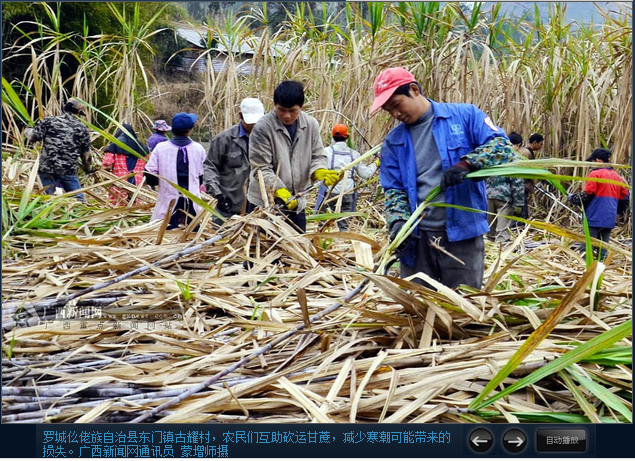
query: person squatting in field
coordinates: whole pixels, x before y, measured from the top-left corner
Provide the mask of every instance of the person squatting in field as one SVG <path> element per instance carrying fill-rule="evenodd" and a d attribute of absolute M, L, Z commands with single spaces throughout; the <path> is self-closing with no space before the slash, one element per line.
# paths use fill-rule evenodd
<path fill-rule="evenodd" d="M 140 185 L 143 180 L 143 173 L 146 163 L 146 159 L 148 151 L 145 145 L 140 142 L 131 124 L 122 124 L 123 130 L 118 128 L 114 135 L 117 140 L 127 146 L 127 150 L 113 142 L 106 147 L 104 157 L 102 161 L 102 168 L 106 170 L 112 171 L 115 176 L 122 177 L 134 172 L 137 173 L 126 180 L 133 185 Z M 128 193 L 120 187 L 112 186 L 109 190 L 109 197 L 112 204 L 118 206 L 125 206 L 128 202 Z"/>
<path fill-rule="evenodd" d="M 322 181 L 328 186 L 336 184 L 340 178 L 339 172 L 327 169 L 326 162 L 326 155 L 320 136 L 318 120 L 302 111 L 305 100 L 303 83 L 295 81 L 282 81 L 274 91 L 274 110 L 265 115 L 254 127 L 250 136 L 249 155 L 251 170 L 248 190 L 249 212 L 258 206 L 263 207 L 265 202 L 262 194 L 271 191 L 274 197 L 284 205 L 283 212 L 286 218 L 298 228 L 302 233 L 306 232 L 305 197 L 291 198 L 295 195 L 304 191 L 311 180 Z M 266 190 L 261 192 L 259 174 L 262 176 Z"/>
<path fill-rule="evenodd" d="M 386 218 L 392 241 L 417 207 L 435 187 L 440 186 L 442 192 L 434 199 L 433 203 L 454 205 L 487 211 L 487 200 L 484 182 L 464 181 L 466 175 L 481 168 L 509 162 L 514 158 L 514 151 L 503 129 L 496 126 L 487 115 L 472 104 L 437 103 L 423 96 L 421 86 L 410 72 L 403 68 L 389 68 L 380 73 L 374 83 L 375 98 L 371 108 L 371 114 L 382 109 L 401 122 L 385 138 L 381 151 L 380 181 L 385 192 Z M 400 250 L 400 274 L 402 278 L 421 272 L 451 288 L 464 284 L 480 289 L 483 281 L 484 265 L 484 235 L 488 230 L 486 214 L 451 207 L 429 206 L 424 212 L 424 217 Z M 426 284 L 422 279 L 416 278 L 417 283 Z"/>
<path fill-rule="evenodd" d="M 588 223 L 590 236 L 608 243 L 610 239 L 611 230 L 616 226 L 617 215 L 627 211 L 629 200 L 629 192 L 627 188 L 618 184 L 593 181 L 586 181 L 584 191 L 574 194 L 570 194 L 568 198 L 570 203 L 582 207 Z M 592 169 L 587 178 L 600 178 L 625 183 L 623 179 L 612 167 L 604 166 L 603 163 L 609 163 L 611 152 L 606 149 L 600 148 L 593 151 L 586 161 L 599 163 L 598 167 Z M 594 246 L 594 256 L 602 261 L 607 257 L 607 251 Z"/>
<path fill-rule="evenodd" d="M 245 98 L 240 102 L 239 122 L 215 136 L 212 140 L 204 165 L 204 184 L 207 192 L 217 198 L 217 210 L 226 218 L 243 213 L 245 200 L 245 189 L 250 174 L 249 153 L 249 143 L 250 135 L 255 125 L 265 114 L 264 106 L 261 101 L 255 98 Z M 221 223 L 216 217 L 214 222 Z"/>
<path fill-rule="evenodd" d="M 342 193 L 341 206 L 341 212 L 356 212 L 357 194 L 354 177 L 356 175 L 363 179 L 370 179 L 379 165 L 379 158 L 372 163 L 368 165 L 360 164 L 345 172 L 340 182 L 335 185 L 329 195 L 329 189 L 324 183 L 320 186 L 315 207 L 316 212 L 322 210 L 324 201 L 329 209 L 335 210 L 338 197 Z M 340 170 L 344 167 L 360 157 L 360 153 L 348 146 L 347 141 L 349 137 L 348 128 L 345 124 L 335 124 L 332 129 L 333 142 L 325 150 L 327 154 L 327 166 L 332 170 Z M 350 217 L 337 220 L 339 231 L 348 231 Z"/>
<path fill-rule="evenodd" d="M 62 186 L 65 192 L 70 192 L 81 188 L 77 172 L 80 157 L 83 171 L 87 173 L 92 173 L 90 151 L 91 141 L 88 129 L 76 116 L 83 114 L 81 102 L 71 98 L 63 107 L 63 113 L 58 116 L 46 117 L 36 123 L 34 127 L 27 128 L 24 133 L 26 139 L 30 142 L 43 141 L 42 149 L 39 160 L 38 173 L 46 194 L 51 194 L 55 192 L 56 183 Z M 81 201 L 85 200 L 83 193 L 79 193 L 74 196 Z"/>
<path fill-rule="evenodd" d="M 172 139 L 157 144 L 151 154 L 145 169 L 147 182 L 151 185 L 159 185 L 158 198 L 151 219 L 156 220 L 164 219 L 167 213 L 171 213 L 168 229 L 173 229 L 182 224 L 188 225 L 201 210 L 201 206 L 179 192 L 170 182 L 188 191 L 195 196 L 200 198 L 203 172 L 203 164 L 206 154 L 204 147 L 190 138 L 194 125 L 198 118 L 196 114 L 178 113 L 172 118 Z M 170 211 L 170 204 L 173 200 L 175 204 Z M 156 174 L 162 178 L 157 179 Z"/>

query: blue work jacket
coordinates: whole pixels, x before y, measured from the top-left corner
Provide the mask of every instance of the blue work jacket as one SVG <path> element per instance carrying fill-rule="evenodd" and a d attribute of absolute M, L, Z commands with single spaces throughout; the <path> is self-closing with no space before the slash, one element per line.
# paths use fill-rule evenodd
<path fill-rule="evenodd" d="M 475 149 L 499 136 L 507 138 L 503 129 L 495 126 L 486 114 L 475 106 L 470 104 L 438 103 L 430 100 L 434 113 L 432 131 L 442 162 L 442 170 L 445 171 Z M 417 196 L 417 167 L 412 138 L 407 125 L 402 122 L 390 132 L 383 143 L 381 155 L 380 181 L 384 190 L 395 189 L 406 192 L 411 213 L 418 207 Z M 459 241 L 469 239 L 486 233 L 489 229 L 485 213 L 472 212 L 448 207 L 446 217 L 446 230 L 449 241 Z M 457 186 L 449 187 L 445 192 L 445 203 L 487 211 L 487 201 L 485 181 L 477 182 L 467 180 Z"/>

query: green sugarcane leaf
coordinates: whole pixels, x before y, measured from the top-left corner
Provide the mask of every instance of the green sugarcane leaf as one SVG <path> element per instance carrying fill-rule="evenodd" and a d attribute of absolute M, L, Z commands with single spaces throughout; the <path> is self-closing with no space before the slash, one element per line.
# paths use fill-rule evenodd
<path fill-rule="evenodd" d="M 573 364 L 581 361 L 594 354 L 611 346 L 616 342 L 632 334 L 632 319 L 603 333 L 587 342 L 582 344 L 546 365 L 517 381 L 502 391 L 499 392 L 490 398 L 479 404 L 471 404 L 469 408 L 479 409 L 489 405 L 503 397 L 512 393 L 519 389 L 532 384 Z"/>
<path fill-rule="evenodd" d="M 505 176 L 508 177 L 521 177 L 527 179 L 542 180 L 547 181 L 566 196 L 566 191 L 558 181 L 591 181 L 601 183 L 613 184 L 622 186 L 632 190 L 632 187 L 624 182 L 608 179 L 553 174 L 547 170 L 539 168 L 517 166 L 518 161 L 506 164 L 499 165 L 471 172 L 466 175 L 466 178 L 473 179 L 485 179 L 489 177 Z"/>
<path fill-rule="evenodd" d="M 615 366 L 620 364 L 627 365 L 632 365 L 632 347 L 617 347 L 604 350 L 587 358 L 582 362 L 594 363 L 611 366 Z"/>
<path fill-rule="evenodd" d="M 527 356 L 536 349 L 539 345 L 574 307 L 576 304 L 585 293 L 590 280 L 592 280 L 595 274 L 597 266 L 592 266 L 576 283 L 562 300 L 559 305 L 549 316 L 527 339 L 518 349 L 505 366 L 500 369 L 499 371 L 485 387 L 481 393 L 474 399 L 468 408 L 482 408 L 478 405 L 486 397 L 506 379 L 520 364 Z"/>
<path fill-rule="evenodd" d="M 8 105 L 12 107 L 26 125 L 33 125 L 34 123 L 29 113 L 17 94 L 9 82 L 2 76 L 2 86 L 3 90 L 2 94 L 2 98 Z"/>
<path fill-rule="evenodd" d="M 22 226 L 24 228 L 41 228 L 38 222 L 42 216 L 54 210 L 59 204 L 55 201 L 49 205 L 45 207 L 41 210 L 29 221 Z"/>
<path fill-rule="evenodd" d="M 610 408 L 622 414 L 628 421 L 632 423 L 632 411 L 616 396 L 603 386 L 584 375 L 584 373 L 574 367 L 567 367 L 567 371 L 583 386 Z"/>
<path fill-rule="evenodd" d="M 548 412 L 525 413 L 527 412 L 511 412 L 509 413 L 517 417 L 522 421 L 540 423 L 560 423 L 583 424 L 591 423 L 592 421 L 586 416 L 564 413 Z M 479 412 L 474 413 L 480 417 L 490 419 L 504 416 L 499 412 L 490 411 L 486 412 Z M 601 423 L 615 423 L 614 418 L 600 417 Z"/>
<path fill-rule="evenodd" d="M 571 393 L 580 407 L 592 423 L 601 423 L 600 417 L 595 410 L 595 408 L 586 398 L 586 397 L 577 385 L 573 381 L 568 372 L 563 370 L 558 372 L 558 376 L 562 379 L 566 387 Z"/>
<path fill-rule="evenodd" d="M 587 167 L 596 168 L 598 164 L 595 162 L 553 158 L 551 159 L 518 160 L 513 162 L 514 165 L 545 168 L 554 167 Z M 632 165 L 606 163 L 605 166 L 610 166 L 616 169 L 631 169 Z"/>
<path fill-rule="evenodd" d="M 593 250 L 590 232 L 588 221 L 583 207 L 583 224 L 586 248 L 585 254 L 586 264 L 587 269 L 593 262 Z M 598 256 L 601 254 L 598 252 Z"/>
<path fill-rule="evenodd" d="M 465 177 L 471 179 L 476 179 L 500 176 L 516 176 L 514 177 L 530 176 L 540 178 L 546 178 L 554 175 L 550 171 L 540 168 L 518 166 L 515 162 L 506 164 L 493 166 L 470 172 Z"/>

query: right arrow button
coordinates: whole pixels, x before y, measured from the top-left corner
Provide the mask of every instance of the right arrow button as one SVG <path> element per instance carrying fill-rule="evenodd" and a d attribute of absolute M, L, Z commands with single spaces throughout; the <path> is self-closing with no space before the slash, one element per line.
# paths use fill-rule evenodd
<path fill-rule="evenodd" d="M 517 429 L 511 429 L 504 434 L 503 439 L 503 445 L 506 450 L 512 453 L 518 453 L 524 450 L 527 444 L 527 440 L 525 434 L 521 431 Z"/>

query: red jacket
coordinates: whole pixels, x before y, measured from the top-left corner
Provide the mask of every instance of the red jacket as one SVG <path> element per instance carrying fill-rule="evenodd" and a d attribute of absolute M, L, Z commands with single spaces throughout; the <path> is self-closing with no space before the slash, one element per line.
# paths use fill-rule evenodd
<path fill-rule="evenodd" d="M 585 193 L 595 196 L 585 209 L 585 213 L 590 227 L 614 228 L 616 224 L 618 200 L 626 199 L 629 195 L 628 188 L 616 184 L 588 181 L 585 186 Z M 591 171 L 588 178 L 597 178 L 608 179 L 625 183 L 623 179 L 610 167 L 602 167 Z"/>

